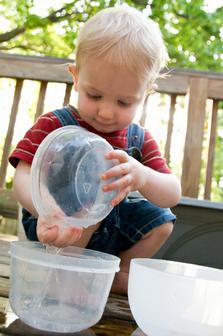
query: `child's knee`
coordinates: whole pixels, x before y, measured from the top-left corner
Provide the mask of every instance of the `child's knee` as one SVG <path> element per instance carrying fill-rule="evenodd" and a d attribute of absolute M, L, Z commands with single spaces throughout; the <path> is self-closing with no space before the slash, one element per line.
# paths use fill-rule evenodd
<path fill-rule="evenodd" d="M 143 239 L 153 236 L 154 238 L 157 237 L 160 241 L 160 239 L 164 241 L 168 239 L 171 234 L 173 230 L 174 225 L 172 221 L 170 221 L 156 227 L 154 229 L 143 236 Z"/>
<path fill-rule="evenodd" d="M 160 235 L 158 236 L 164 239 L 164 240 L 169 238 L 169 237 L 172 233 L 174 225 L 172 221 L 168 222 L 167 222 L 159 226 L 154 229 L 154 233 L 155 231 L 157 235 Z"/>

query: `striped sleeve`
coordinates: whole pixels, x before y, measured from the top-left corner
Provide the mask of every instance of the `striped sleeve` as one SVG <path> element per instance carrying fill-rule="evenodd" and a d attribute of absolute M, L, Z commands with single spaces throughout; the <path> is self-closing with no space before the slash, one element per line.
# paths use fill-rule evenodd
<path fill-rule="evenodd" d="M 157 171 L 164 173 L 171 173 L 171 169 L 167 166 L 166 161 L 162 156 L 161 154 L 157 143 L 150 133 L 146 130 L 144 130 L 144 142 L 142 148 L 142 155 L 143 157 L 142 162 L 144 165 L 149 167 Z"/>
<path fill-rule="evenodd" d="M 41 115 L 35 123 L 25 134 L 22 140 L 19 141 L 16 147 L 9 157 L 9 161 L 12 165 L 15 169 L 20 159 L 25 161 L 30 164 L 31 164 L 34 156 L 40 144 L 47 135 L 53 131 L 61 126 L 59 121 L 52 112 Z"/>

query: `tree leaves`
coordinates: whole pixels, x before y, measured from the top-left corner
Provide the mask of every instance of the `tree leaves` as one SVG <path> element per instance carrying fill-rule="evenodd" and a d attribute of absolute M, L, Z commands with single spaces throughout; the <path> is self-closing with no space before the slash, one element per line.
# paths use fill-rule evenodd
<path fill-rule="evenodd" d="M 48 7 L 48 15 L 42 16 L 35 14 L 33 0 L 1 0 L 0 7 L 0 14 L 4 15 L 4 25 L 0 26 L 2 33 L 0 33 L 0 50 L 28 54 L 65 57 L 70 57 L 73 53 L 77 35 L 80 25 L 102 8 L 115 6 L 118 2 L 113 0 L 90 1 L 92 0 L 78 1 L 61 1 L 61 7 Z M 151 3 L 151 18 L 159 24 L 166 42 L 170 57 L 169 67 L 181 67 L 194 68 L 202 70 L 222 71 L 223 67 L 222 30 L 223 6 L 212 13 L 209 13 L 204 10 L 204 0 L 149 0 L 119 0 L 118 3 L 122 4 L 125 3 L 141 10 L 148 8 L 148 3 Z"/>

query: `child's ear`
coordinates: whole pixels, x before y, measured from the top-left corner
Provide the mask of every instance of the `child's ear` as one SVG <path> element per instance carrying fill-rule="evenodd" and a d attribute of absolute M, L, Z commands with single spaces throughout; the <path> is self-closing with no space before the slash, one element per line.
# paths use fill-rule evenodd
<path fill-rule="evenodd" d="M 74 84 L 74 88 L 77 92 L 78 90 L 78 84 L 77 86 L 78 80 L 77 69 L 75 64 L 69 64 L 68 66 L 68 70 L 72 76 Z"/>

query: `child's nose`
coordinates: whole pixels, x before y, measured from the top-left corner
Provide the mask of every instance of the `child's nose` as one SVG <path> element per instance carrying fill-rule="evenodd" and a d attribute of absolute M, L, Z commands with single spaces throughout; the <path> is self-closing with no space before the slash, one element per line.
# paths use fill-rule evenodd
<path fill-rule="evenodd" d="M 114 116 L 114 106 L 112 104 L 108 103 L 102 102 L 99 107 L 98 114 L 101 117 L 105 119 L 112 119 Z"/>

